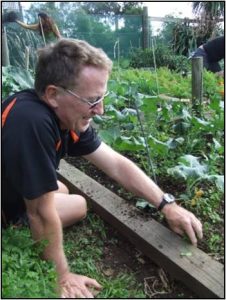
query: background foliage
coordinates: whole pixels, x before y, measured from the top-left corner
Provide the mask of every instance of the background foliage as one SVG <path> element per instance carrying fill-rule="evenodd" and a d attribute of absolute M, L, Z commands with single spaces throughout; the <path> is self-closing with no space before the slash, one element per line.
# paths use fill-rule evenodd
<path fill-rule="evenodd" d="M 56 275 L 52 264 L 48 262 L 41 260 L 39 256 L 43 248 L 33 242 L 28 228 L 21 229 L 10 227 L 3 231 L 2 242 L 2 294 L 3 298 L 40 298 L 40 296 L 44 298 L 56 298 Z"/>
<path fill-rule="evenodd" d="M 150 50 L 146 49 L 142 53 L 143 37 L 143 31 L 142 6 L 145 3 L 139 2 L 34 2 L 29 9 L 24 14 L 24 20 L 28 23 L 33 23 L 37 22 L 37 15 L 41 10 L 49 14 L 57 24 L 63 36 L 73 38 L 84 39 L 95 46 L 103 48 L 112 59 L 129 58 L 130 54 L 135 61 L 130 64 L 137 67 L 144 66 L 146 58 L 148 63 L 146 67 L 153 65 L 152 44 L 151 40 L 154 38 L 154 48 L 160 52 L 159 57 L 156 54 L 157 62 L 157 67 L 166 66 L 176 71 L 182 65 L 180 69 L 184 69 L 186 64 L 186 60 L 200 43 L 206 42 L 209 38 L 223 34 L 223 29 L 219 27 L 219 21 L 224 14 L 224 5 L 220 2 L 208 2 L 207 6 L 204 2 L 194 2 L 194 10 L 196 13 L 198 23 L 189 21 L 188 19 L 180 20 L 174 15 L 165 16 L 172 19 L 169 21 L 165 21 L 162 28 L 155 37 L 153 37 L 151 23 L 149 29 L 149 43 Z M 30 68 L 33 69 L 36 61 L 36 55 L 35 50 L 44 45 L 42 39 L 38 33 L 23 29 L 16 23 L 11 24 L 5 23 L 9 44 L 11 65 L 24 67 L 25 50 L 28 46 L 30 50 Z M 138 55 L 141 55 L 144 59 L 136 57 Z M 206 23 L 211 24 L 203 27 Z"/>
<path fill-rule="evenodd" d="M 93 1 L 80 4 L 73 2 L 59 2 L 59 8 L 53 1 L 44 3 L 34 3 L 25 16 L 29 23 L 35 22 L 39 11 L 44 10 L 54 18 L 64 36 L 85 39 L 94 45 L 102 47 L 113 58 L 117 59 L 116 42 L 120 40 L 120 57 L 126 57 L 127 61 L 117 61 L 109 83 L 110 94 L 105 100 L 105 116 L 95 116 L 94 121 L 102 140 L 133 160 L 165 189 L 166 188 L 177 196 L 178 202 L 196 214 L 204 224 L 204 239 L 200 246 L 217 260 L 224 262 L 224 234 L 223 230 L 224 216 L 224 107 L 221 80 L 212 73 L 204 71 L 204 92 L 203 113 L 201 117 L 196 116 L 190 104 L 191 92 L 190 62 L 187 58 L 190 52 L 197 44 L 213 34 L 220 34 L 217 22 L 224 8 L 218 2 L 211 7 L 200 1 L 196 11 L 201 11 L 200 22 L 205 20 L 204 16 L 211 18 L 215 25 L 202 31 L 187 22 L 166 22 L 154 43 L 157 71 L 153 72 L 155 65 L 152 49 L 141 50 L 142 37 L 140 16 L 128 16 L 127 13 L 140 13 L 140 6 L 125 1 L 120 7 L 113 2 L 105 2 L 94 5 Z M 3 268 L 3 297 L 8 298 L 38 297 L 55 298 L 55 274 L 52 266 L 39 259 L 40 251 L 31 240 L 28 231 L 9 228 L 3 232 L 3 254 L 2 258 Z M 98 234 L 102 237 L 100 241 L 91 235 L 90 229 L 86 232 L 78 231 L 76 236 L 69 232 L 65 249 L 74 269 L 91 276 L 95 274 L 103 281 L 105 289 L 99 297 L 121 297 L 126 296 L 143 297 L 143 293 L 134 282 L 134 277 L 129 274 L 119 276 L 113 280 L 105 280 L 96 268 L 95 264 L 102 252 L 98 246 L 103 247 L 104 233 L 102 228 Z M 36 60 L 36 49 L 44 44 L 41 38 L 37 33 L 23 30 L 15 24 L 7 24 L 7 32 L 12 66 L 3 67 L 2 90 L 3 99 L 11 93 L 33 86 L 33 71 Z M 30 71 L 25 70 L 25 49 L 28 45 L 30 49 Z M 93 232 L 102 227 L 94 220 L 89 220 Z M 81 255 L 81 260 L 75 260 L 75 244 L 77 240 L 76 249 Z M 118 62 L 125 65 L 126 69 L 119 68 Z M 168 96 L 167 101 L 162 94 Z M 184 103 L 181 98 L 189 101 Z M 143 208 L 148 207 L 144 203 Z M 126 290 L 130 285 L 130 291 Z"/>

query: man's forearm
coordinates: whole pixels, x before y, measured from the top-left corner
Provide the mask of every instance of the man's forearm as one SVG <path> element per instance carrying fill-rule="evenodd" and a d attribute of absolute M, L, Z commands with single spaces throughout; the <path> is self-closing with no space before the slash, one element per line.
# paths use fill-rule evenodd
<path fill-rule="evenodd" d="M 139 168 L 131 161 L 116 152 L 104 143 L 102 143 L 97 150 L 90 154 L 85 156 L 85 158 L 94 164 L 112 178 L 121 184 L 128 190 L 150 202 L 158 208 L 163 198 L 164 192 Z M 180 234 L 187 233 L 191 241 L 195 245 L 197 242 L 196 234 L 200 238 L 202 238 L 202 225 L 198 219 L 193 214 L 179 206 L 175 202 L 170 205 L 166 205 L 161 211 L 165 216 L 170 226 L 176 233 Z"/>
<path fill-rule="evenodd" d="M 145 199 L 150 202 L 157 207 L 158 207 L 162 199 L 163 192 L 147 175 L 130 160 L 115 151 L 108 146 L 104 143 L 101 143 L 100 147 L 94 152 L 84 157 L 95 165 L 109 176 L 115 180 L 119 183 L 125 188 L 129 191 L 136 195 Z"/>
<path fill-rule="evenodd" d="M 48 243 L 44 249 L 43 254 L 44 259 L 53 261 L 56 267 L 57 272 L 59 277 L 60 277 L 65 273 L 69 271 L 68 264 L 64 253 L 63 246 L 63 240 L 62 227 L 60 219 L 54 206 L 52 211 L 43 216 L 39 212 L 34 214 L 35 213 L 28 213 L 32 235 L 35 241 L 46 241 Z"/>
<path fill-rule="evenodd" d="M 143 198 L 150 202 L 157 207 L 158 207 L 162 199 L 163 193 L 163 192 L 146 174 L 131 161 L 124 158 L 123 158 L 121 162 L 120 171 L 117 177 L 117 181 L 121 184 L 129 191 L 133 193 L 138 196 Z"/>

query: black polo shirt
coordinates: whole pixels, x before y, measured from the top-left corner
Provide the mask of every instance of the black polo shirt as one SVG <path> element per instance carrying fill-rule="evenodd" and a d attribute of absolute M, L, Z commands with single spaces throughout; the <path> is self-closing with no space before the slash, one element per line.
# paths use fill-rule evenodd
<path fill-rule="evenodd" d="M 211 40 L 204 44 L 203 47 L 206 52 L 207 53 L 209 62 L 217 62 L 224 58 L 225 56 L 225 43 L 224 36 L 222 36 Z"/>
<path fill-rule="evenodd" d="M 59 121 L 53 110 L 43 101 L 37 95 L 34 90 L 25 90 L 8 97 L 2 104 L 3 117 L 2 122 L 2 155 L 3 209 L 16 210 L 16 206 L 18 205 L 24 208 L 24 204 L 19 205 L 18 202 L 25 198 L 31 200 L 36 198 L 44 194 L 58 189 L 56 168 L 57 169 L 61 158 L 67 154 L 71 156 L 78 156 L 90 154 L 98 148 L 101 142 L 91 126 L 83 133 L 78 133 L 60 130 Z"/>

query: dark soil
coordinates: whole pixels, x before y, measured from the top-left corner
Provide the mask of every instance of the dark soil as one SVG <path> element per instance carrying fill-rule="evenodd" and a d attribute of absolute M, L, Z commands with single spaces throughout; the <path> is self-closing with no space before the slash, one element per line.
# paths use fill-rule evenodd
<path fill-rule="evenodd" d="M 189 299 L 197 299 L 199 297 L 183 285 L 183 283 L 173 280 L 167 272 L 159 267 L 153 262 L 145 256 L 115 230 L 105 223 L 107 231 L 107 236 L 112 239 L 114 236 L 117 241 L 116 244 L 105 242 L 104 249 L 104 255 L 102 258 L 100 267 L 103 271 L 104 274 L 116 275 L 124 271 L 136 273 L 135 274 L 137 282 L 142 284 L 148 299 L 149 298 L 178 299 L 178 298 Z"/>
<path fill-rule="evenodd" d="M 88 161 L 81 157 L 67 157 L 66 161 L 76 167 L 95 180 L 119 196 L 125 199 L 125 200 L 129 200 L 129 204 L 136 205 L 138 198 L 132 194 L 126 191 L 116 182 L 110 178 L 104 173 L 88 162 Z M 161 189 L 165 191 L 169 191 L 176 196 L 184 193 L 186 189 L 186 185 L 182 182 L 179 182 L 172 179 L 172 177 L 165 175 L 167 176 L 158 178 L 158 185 Z M 162 216 L 156 209 L 151 207 L 144 208 L 140 211 L 145 218 L 153 218 L 158 221 L 164 226 L 168 226 L 166 220 Z M 212 256 L 216 260 L 223 264 L 224 264 L 224 251 L 219 250 L 219 254 L 211 252 L 205 239 L 199 241 L 198 248 Z M 224 235 L 224 226 L 220 223 L 215 225 L 214 230 L 218 233 Z M 219 208 L 219 212 L 221 212 L 222 220 L 224 219 L 224 199 L 222 199 L 221 204 Z M 127 155 L 128 159 L 132 158 Z M 135 157 L 132 157 L 133 162 Z M 204 223 L 204 220 L 201 221 Z"/>
<path fill-rule="evenodd" d="M 182 284 L 184 283 L 173 280 L 165 270 L 161 269 L 154 263 L 150 259 L 145 256 L 128 241 L 109 225 L 105 223 L 107 234 L 109 237 L 109 241 L 114 237 L 117 242 L 113 244 L 111 242 L 105 242 L 104 249 L 104 255 L 99 266 L 99 267 L 106 276 L 112 276 L 124 271 L 133 271 L 136 275 L 137 282 L 143 284 L 147 298 L 158 298 L 171 299 L 175 298 L 192 299 L 200 298 Z M 66 158 L 67 162 L 73 165 L 106 187 L 120 196 L 127 199 L 128 195 L 131 202 L 131 195 L 124 191 L 118 184 L 92 165 L 82 158 L 70 158 Z M 152 216 L 158 218 L 154 210 Z M 136 197 L 133 197 L 133 201 L 136 202 Z"/>

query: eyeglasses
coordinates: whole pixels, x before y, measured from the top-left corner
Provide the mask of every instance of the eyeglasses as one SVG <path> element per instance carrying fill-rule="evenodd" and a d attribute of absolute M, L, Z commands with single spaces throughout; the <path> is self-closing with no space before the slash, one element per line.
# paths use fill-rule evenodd
<path fill-rule="evenodd" d="M 97 97 L 94 101 L 89 101 L 88 99 L 81 97 L 75 93 L 68 89 L 66 89 L 62 87 L 61 87 L 63 90 L 74 96 L 83 102 L 89 105 L 91 107 L 89 108 L 94 108 L 96 105 L 102 101 L 103 101 L 104 98 L 109 95 L 109 91 L 108 91 L 102 96 Z"/>

